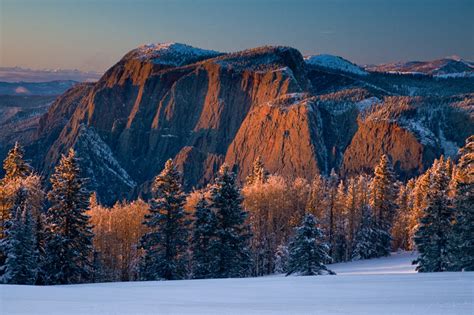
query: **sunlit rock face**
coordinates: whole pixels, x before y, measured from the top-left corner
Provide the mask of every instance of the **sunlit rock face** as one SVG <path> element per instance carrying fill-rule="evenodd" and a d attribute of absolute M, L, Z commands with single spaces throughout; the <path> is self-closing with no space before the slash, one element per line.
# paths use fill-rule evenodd
<path fill-rule="evenodd" d="M 142 45 L 127 54 L 95 83 L 76 86 L 60 97 L 40 120 L 38 131 L 29 146 L 44 174 L 50 174 L 62 153 L 70 147 L 76 148 L 91 186 L 103 201 L 109 202 L 146 191 L 150 180 L 161 170 L 166 159 L 173 158 L 184 175 L 184 184 L 187 189 L 204 185 L 211 180 L 222 163 L 227 162 L 235 168 L 239 180 L 245 179 L 255 158 L 260 155 L 269 171 L 287 177 L 302 177 L 310 179 L 318 173 L 328 174 L 333 167 L 344 175 L 370 170 L 382 153 L 389 153 L 402 176 L 412 176 L 418 173 L 439 154 L 450 153 L 464 141 L 463 137 L 473 132 L 470 112 L 473 86 L 466 83 L 454 86 L 429 78 L 401 78 L 384 74 L 368 72 L 341 58 L 304 58 L 297 50 L 287 47 L 262 47 L 235 53 L 221 53 L 175 43 Z M 408 95 L 402 87 L 410 87 L 410 97 L 386 100 L 388 95 Z M 428 99 L 431 89 L 439 91 L 440 84 L 444 89 L 442 94 Z M 435 106 L 437 114 L 429 114 L 428 106 Z M 455 132 L 449 130 L 454 121 L 458 121 Z"/>

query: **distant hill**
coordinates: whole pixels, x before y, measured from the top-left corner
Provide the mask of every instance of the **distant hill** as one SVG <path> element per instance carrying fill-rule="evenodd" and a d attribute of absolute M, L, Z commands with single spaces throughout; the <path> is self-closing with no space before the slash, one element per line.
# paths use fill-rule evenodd
<path fill-rule="evenodd" d="M 79 82 L 68 80 L 66 81 L 61 81 L 39 82 L 18 82 L 14 83 L 8 82 L 0 82 L 0 95 L 60 95 L 73 86 Z"/>
<path fill-rule="evenodd" d="M 401 62 L 384 64 L 373 66 L 367 66 L 366 70 L 378 72 L 384 72 L 404 74 L 421 74 L 430 75 L 443 78 L 454 77 L 470 77 L 474 76 L 474 63 L 455 56 L 429 61 L 419 61 Z"/>
<path fill-rule="evenodd" d="M 0 82 L 8 82 L 12 83 L 19 82 L 36 82 L 59 81 L 95 82 L 102 76 L 102 73 L 94 72 L 85 72 L 77 70 L 69 70 L 59 69 L 53 70 L 45 69 L 37 70 L 18 67 L 0 67 Z"/>

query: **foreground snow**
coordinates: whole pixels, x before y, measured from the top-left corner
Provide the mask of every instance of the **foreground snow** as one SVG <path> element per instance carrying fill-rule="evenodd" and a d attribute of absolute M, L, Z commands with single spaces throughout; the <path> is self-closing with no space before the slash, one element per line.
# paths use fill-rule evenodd
<path fill-rule="evenodd" d="M 273 276 L 260 278 L 119 283 L 43 287 L 21 286 L 0 286 L 0 314 L 431 314 L 473 314 L 473 287 L 474 273 L 443 273 L 421 274 L 416 273 L 410 263 L 414 256 L 408 252 L 386 258 L 331 265 L 332 270 L 338 272 L 338 276 L 294 277 Z"/>

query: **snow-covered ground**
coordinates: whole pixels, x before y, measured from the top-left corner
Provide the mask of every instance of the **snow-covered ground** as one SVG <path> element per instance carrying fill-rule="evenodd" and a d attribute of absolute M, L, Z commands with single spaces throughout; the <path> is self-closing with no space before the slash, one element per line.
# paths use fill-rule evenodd
<path fill-rule="evenodd" d="M 339 273 L 335 276 L 295 277 L 272 276 L 259 278 L 118 283 L 42 287 L 24 286 L 0 286 L 0 314 L 212 314 L 422 314 L 473 314 L 473 293 L 474 273 L 442 273 L 420 274 L 416 273 L 410 263 L 414 256 L 409 253 L 400 253 L 387 258 L 331 265 L 331 269 Z"/>

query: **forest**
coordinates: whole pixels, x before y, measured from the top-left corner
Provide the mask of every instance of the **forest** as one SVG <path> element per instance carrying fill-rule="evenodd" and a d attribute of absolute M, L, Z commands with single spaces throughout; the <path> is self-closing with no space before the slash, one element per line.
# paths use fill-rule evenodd
<path fill-rule="evenodd" d="M 46 185 L 25 159 L 23 149 L 18 142 L 9 152 L 3 164 L 5 175 L 0 184 L 0 279 L 2 283 L 42 285 L 147 280 L 170 280 L 261 276 L 276 273 L 303 275 L 336 274 L 325 265 L 330 263 L 381 257 L 399 250 L 416 250 L 420 254 L 414 262 L 418 272 L 474 271 L 474 136 L 470 136 L 455 159 L 440 157 L 422 174 L 405 182 L 398 180 L 389 156 L 382 155 L 373 173 L 341 178 L 334 169 L 329 176 L 318 175 L 310 181 L 302 178 L 290 179 L 267 172 L 261 158 L 256 158 L 251 172 L 244 183 L 238 183 L 230 165 L 224 164 L 213 181 L 204 188 L 186 192 L 183 188 L 181 175 L 172 160 L 168 160 L 153 182 L 150 200 L 119 201 L 112 207 L 101 205 L 95 193 L 87 190 L 87 178 L 82 177 L 78 162 L 80 158 L 72 148 L 62 157 Z"/>

